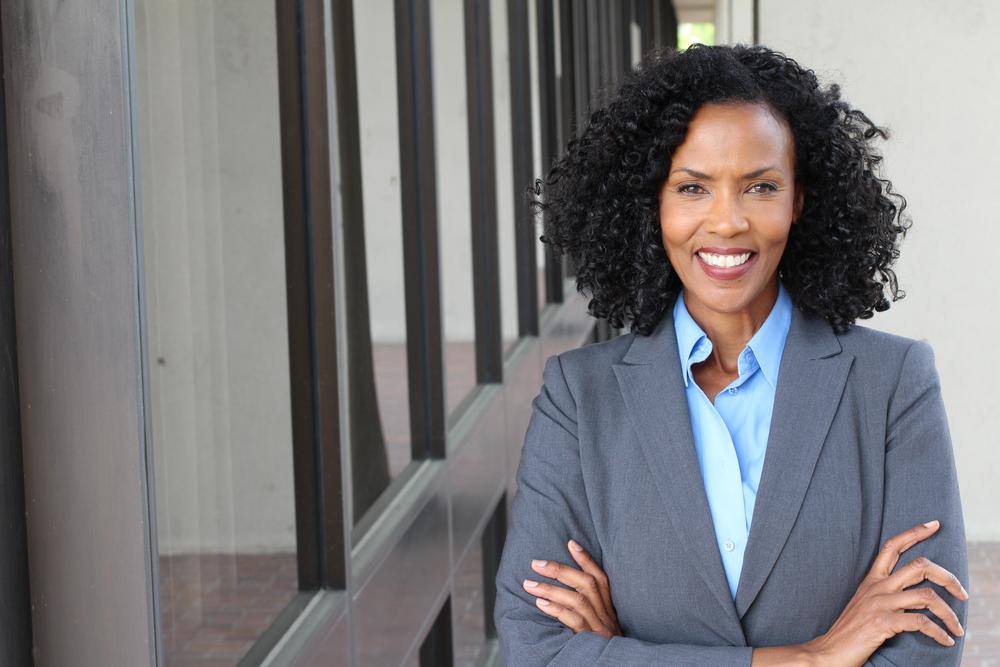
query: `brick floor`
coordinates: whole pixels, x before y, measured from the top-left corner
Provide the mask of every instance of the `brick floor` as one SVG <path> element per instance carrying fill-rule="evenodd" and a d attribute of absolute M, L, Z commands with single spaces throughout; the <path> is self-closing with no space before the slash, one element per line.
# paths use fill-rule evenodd
<path fill-rule="evenodd" d="M 970 600 L 969 617 L 967 621 L 965 648 L 963 654 L 963 667 L 1000 667 L 1000 542 L 971 542 L 969 546 L 969 559 L 970 575 L 969 588 Z"/>
<path fill-rule="evenodd" d="M 172 667 L 210 667 L 234 665 L 296 593 L 296 564 L 294 555 L 193 555 L 161 557 L 160 595 L 166 664 Z M 963 667 L 1000 667 L 1000 542 L 969 543 L 970 583 L 970 604 Z M 481 658 L 483 631 L 483 608 L 479 585 L 482 576 L 478 553 L 474 553 L 464 571 L 457 573 L 453 603 L 457 624 L 455 655 L 457 665 L 475 665 Z"/>
<path fill-rule="evenodd" d="M 164 651 L 167 665 L 174 667 L 235 665 L 293 597 L 297 590 L 297 562 L 294 554 L 259 555 L 166 555 L 160 558 L 160 604 Z"/>

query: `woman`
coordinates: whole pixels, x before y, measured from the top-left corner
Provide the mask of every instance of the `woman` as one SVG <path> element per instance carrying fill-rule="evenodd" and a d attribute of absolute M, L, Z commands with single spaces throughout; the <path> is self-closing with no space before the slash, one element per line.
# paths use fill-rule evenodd
<path fill-rule="evenodd" d="M 890 307 L 883 288 L 900 298 L 892 266 L 908 226 L 889 181 L 879 178 L 871 140 L 889 135 L 841 99 L 836 84 L 821 89 L 813 72 L 764 46 L 696 46 L 684 52 L 665 51 L 649 56 L 536 186 L 534 206 L 546 212 L 544 240 L 576 259 L 578 287 L 591 293 L 590 311 L 619 327 L 631 320 L 631 334 L 548 357 L 524 442 L 509 530 L 498 573 L 495 621 L 504 657 L 508 665 L 959 665 L 968 595 L 964 527 L 948 426 L 931 345 L 854 324 Z"/>

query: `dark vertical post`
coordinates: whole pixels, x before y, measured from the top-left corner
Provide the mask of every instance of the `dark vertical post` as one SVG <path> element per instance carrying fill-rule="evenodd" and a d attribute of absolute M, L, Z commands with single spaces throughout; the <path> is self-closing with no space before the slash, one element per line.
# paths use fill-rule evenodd
<path fill-rule="evenodd" d="M 676 48 L 677 44 L 677 20 L 672 0 L 650 0 L 652 6 L 654 38 L 657 46 Z"/>
<path fill-rule="evenodd" d="M 323 2 L 319 0 L 280 1 L 276 1 L 281 132 L 282 168 L 293 439 L 293 453 L 299 586 L 303 591 L 323 587 L 346 587 L 341 492 L 341 471 L 337 369 L 335 337 L 331 208 Z"/>
<path fill-rule="evenodd" d="M 614 25 L 613 10 L 610 3 L 600 1 L 597 6 L 597 21 L 596 28 L 599 47 L 597 51 L 598 73 L 598 93 L 594 103 L 597 108 L 605 105 L 610 93 L 609 89 L 614 75 L 613 69 L 614 51 L 612 39 Z"/>
<path fill-rule="evenodd" d="M 592 101 L 597 89 L 596 77 L 599 72 L 598 52 L 599 44 L 596 37 L 597 5 L 595 0 L 574 0 L 572 15 L 572 35 L 574 90 L 575 125 L 577 137 L 587 125 L 592 109 Z M 576 275 L 576 267 L 572 256 L 566 255 L 563 263 L 565 276 L 571 277 Z"/>
<path fill-rule="evenodd" d="M 512 161 L 514 196 L 516 273 L 519 315 L 519 336 L 536 336 L 539 332 L 538 316 L 539 308 L 538 296 L 537 247 L 534 218 L 528 209 L 526 195 L 535 178 L 533 163 L 533 124 L 532 120 L 528 5 L 526 0 L 508 0 L 509 69 L 511 104 Z"/>
<path fill-rule="evenodd" d="M 445 457 L 445 420 L 442 325 L 440 297 L 438 240 L 432 86 L 431 35 L 428 0 L 395 0 L 395 20 L 399 119 L 402 214 L 410 413 L 413 460 Z"/>
<path fill-rule="evenodd" d="M 537 0 L 536 12 L 538 67 L 538 88 L 540 116 L 541 160 L 543 174 L 547 172 L 558 152 L 557 117 L 556 95 L 558 90 L 558 84 L 555 74 L 554 14 L 553 9 L 553 0 Z M 561 262 L 550 246 L 546 246 L 546 303 L 561 303 L 563 298 Z"/>
<path fill-rule="evenodd" d="M 753 23 L 752 34 L 753 44 L 759 44 L 759 0 L 753 0 Z"/>
<path fill-rule="evenodd" d="M 489 0 L 464 0 L 466 60 L 466 87 L 467 93 L 471 215 L 471 235 L 473 262 L 474 304 L 477 383 L 503 382 L 503 371 L 499 276 L 496 192 L 496 169 Z"/>
<path fill-rule="evenodd" d="M 29 592 L 25 504 L 18 393 L 11 237 L 4 86 L 0 86 L 0 194 L 0 517 L 0 625 L 4 630 L 0 635 L 0 665 L 32 665 L 31 607 Z M 3 50 L 2 24 L 0 19 L 0 72 L 7 71 Z"/>
<path fill-rule="evenodd" d="M 507 495 L 503 494 L 498 502 L 494 511 L 484 528 L 481 539 L 482 567 L 484 582 L 484 608 L 486 621 L 485 628 L 485 634 L 487 638 L 497 637 L 493 614 L 496 598 L 496 577 L 505 541 L 507 526 Z"/>
<path fill-rule="evenodd" d="M 602 96 L 602 58 L 603 42 L 602 38 L 601 9 L 606 5 L 602 0 L 586 0 L 585 28 L 587 33 L 586 67 L 585 71 L 588 77 L 587 118 L 601 104 Z"/>
<path fill-rule="evenodd" d="M 640 35 L 640 41 L 639 43 L 641 56 L 645 56 L 645 54 L 656 46 L 656 38 L 654 28 L 654 15 L 653 4 L 654 0 L 634 0 L 636 21 L 639 27 Z"/>
<path fill-rule="evenodd" d="M 356 524 L 391 482 L 387 452 L 376 390 L 369 303 L 367 258 L 366 248 L 353 9 L 353 0 L 331 0 L 331 19 L 337 134 L 337 157 L 340 207 L 339 216 L 343 250 L 340 255 L 343 263 L 345 312 L 350 333 L 346 341 L 347 390 L 349 398 L 350 470 L 350 515 Z"/>
<path fill-rule="evenodd" d="M 573 70 L 575 78 L 575 105 L 576 115 L 575 122 L 578 132 L 584 128 L 589 118 L 590 110 L 591 81 L 588 56 L 590 48 L 588 25 L 588 16 L 591 0 L 576 0 L 573 5 Z"/>
<path fill-rule="evenodd" d="M 558 90 L 555 72 L 554 18 L 552 0 L 538 0 L 537 5 L 538 71 L 540 122 L 542 172 L 547 172 L 558 150 L 557 138 L 557 110 L 554 92 Z"/>
<path fill-rule="evenodd" d="M 454 663 L 451 611 L 451 600 L 450 595 L 445 601 L 437 617 L 420 647 L 419 656 L 419 667 L 452 667 Z"/>
<path fill-rule="evenodd" d="M 573 14 L 575 10 L 573 0 L 559 0 L 559 24 L 556 28 L 560 35 L 560 54 L 561 74 L 559 82 L 560 105 L 558 141 L 560 148 L 564 148 L 575 133 L 577 120 L 575 90 L 574 34 L 573 25 Z"/>
<path fill-rule="evenodd" d="M 635 0 L 631 0 L 619 4 L 620 28 L 618 32 L 619 36 L 619 48 L 620 60 L 619 71 L 623 74 L 632 71 L 632 23 L 635 19 Z"/>

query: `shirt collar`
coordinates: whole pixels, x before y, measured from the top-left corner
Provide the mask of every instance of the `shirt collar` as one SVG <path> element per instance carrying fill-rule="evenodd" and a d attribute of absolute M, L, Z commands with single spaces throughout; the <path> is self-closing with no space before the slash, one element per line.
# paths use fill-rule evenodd
<path fill-rule="evenodd" d="M 775 389 L 782 354 L 790 325 L 793 305 L 789 294 L 779 278 L 777 299 L 765 321 L 751 338 L 739 359 L 739 371 L 741 376 L 748 375 L 758 366 L 769 383 Z M 690 366 L 708 357 L 712 349 L 711 341 L 689 313 L 684 302 L 683 288 L 676 298 L 673 310 L 673 319 L 685 386 L 690 386 L 691 373 Z"/>

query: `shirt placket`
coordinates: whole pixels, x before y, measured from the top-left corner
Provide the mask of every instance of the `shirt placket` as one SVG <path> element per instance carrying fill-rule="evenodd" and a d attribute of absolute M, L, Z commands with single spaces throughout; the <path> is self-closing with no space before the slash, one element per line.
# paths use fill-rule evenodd
<path fill-rule="evenodd" d="M 731 593 L 735 597 L 748 536 L 744 509 L 743 486 L 743 476 L 740 472 L 740 463 L 736 453 L 736 447 L 721 414 L 705 393 L 698 387 L 701 400 L 707 403 L 708 411 L 711 416 L 711 435 L 705 441 L 705 464 L 712 473 L 710 477 L 714 481 L 705 489 L 716 538 Z M 715 399 L 728 401 L 733 392 L 727 390 L 737 388 L 744 379 L 742 375 Z M 739 512 L 732 512 L 733 507 L 741 508 Z"/>
<path fill-rule="evenodd" d="M 712 422 L 712 436 L 707 439 L 706 464 L 715 473 L 706 477 L 711 487 L 707 492 L 716 537 L 731 593 L 735 597 L 748 536 L 742 475 L 734 441 L 719 409 L 699 387 L 701 398 L 708 406 Z M 717 397 L 716 402 L 732 400 L 755 368 L 751 354 L 745 349 L 739 360 L 740 375 Z"/>

